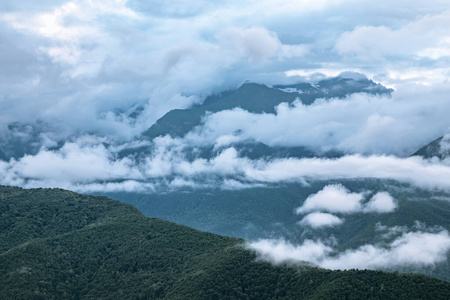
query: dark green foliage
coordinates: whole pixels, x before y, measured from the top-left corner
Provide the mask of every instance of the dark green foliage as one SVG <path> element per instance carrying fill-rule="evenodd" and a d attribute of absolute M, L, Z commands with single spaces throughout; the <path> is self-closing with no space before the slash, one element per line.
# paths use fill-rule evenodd
<path fill-rule="evenodd" d="M 135 207 L 128 205 L 103 197 L 86 196 L 58 189 L 39 189 L 29 190 L 0 186 L 0 254 L 11 248 L 35 238 L 42 238 L 54 236 L 82 228 L 88 225 L 108 217 L 115 217 L 116 215 L 133 214 L 141 214 Z"/>
<path fill-rule="evenodd" d="M 6 251 L 0 254 L 0 299 L 7 299 L 448 299 L 450 295 L 450 283 L 417 275 L 406 275 L 369 271 L 330 271 L 304 266 L 273 265 L 257 260 L 256 254 L 243 248 L 241 240 L 199 231 L 158 219 L 147 218 L 130 206 L 102 197 L 85 196 L 62 190 L 24 190 L 17 188 L 0 187 L 0 199 L 2 208 L 14 206 L 14 213 L 2 215 L 2 224 L 11 224 L 1 228 L 1 244 Z M 20 242 L 9 238 L 12 231 L 17 237 L 23 231 L 26 236 L 25 242 Z M 33 216 L 39 216 L 39 222 L 47 225 L 38 225 Z M 50 212 L 44 212 L 51 206 Z"/>

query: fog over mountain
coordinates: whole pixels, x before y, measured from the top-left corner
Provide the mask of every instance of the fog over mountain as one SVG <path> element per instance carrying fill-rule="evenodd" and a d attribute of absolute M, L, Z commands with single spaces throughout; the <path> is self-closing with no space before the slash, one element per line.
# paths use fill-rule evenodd
<path fill-rule="evenodd" d="M 184 219 L 174 213 L 182 202 L 170 202 L 183 196 L 195 198 L 190 204 L 217 192 L 217 198 L 233 195 L 242 200 L 228 205 L 236 211 L 249 209 L 249 225 L 240 232 L 229 229 L 224 219 L 236 216 L 225 210 L 210 228 L 206 221 L 196 227 L 253 239 L 249 245 L 271 261 L 306 260 L 326 268 L 432 268 L 438 266 L 432 275 L 449 280 L 450 225 L 447 218 L 450 197 L 450 4 L 446 0 L 400 1 L 313 0 L 289 1 L 175 1 L 106 0 L 40 1 L 39 4 L 29 0 L 4 1 L 0 4 L 0 184 L 25 187 L 60 187 L 84 193 L 110 194 L 135 205 L 146 214 L 194 225 L 197 211 L 193 204 Z M 269 201 L 277 202 L 289 213 L 289 227 L 274 217 L 257 235 L 253 229 L 260 217 L 250 213 L 252 208 L 243 208 L 246 191 L 278 191 Z M 360 226 L 365 214 L 364 229 L 355 234 L 359 242 L 345 244 L 344 226 Z M 411 198 L 420 202 L 422 212 L 403 218 L 404 211 L 411 208 Z M 438 214 L 436 224 L 428 222 L 427 209 Z M 169 202 L 172 206 L 166 209 L 161 199 L 175 195 Z M 329 230 L 328 234 L 311 235 L 314 230 Z M 283 198 L 297 199 L 281 204 Z M 216 213 L 214 207 L 204 215 Z M 375 238 L 364 238 L 371 232 Z"/>

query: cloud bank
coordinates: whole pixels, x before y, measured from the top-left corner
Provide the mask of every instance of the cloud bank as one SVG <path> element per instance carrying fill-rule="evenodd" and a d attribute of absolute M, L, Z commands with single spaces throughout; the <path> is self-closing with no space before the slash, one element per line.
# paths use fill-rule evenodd
<path fill-rule="evenodd" d="M 303 158 L 253 159 L 243 156 L 233 147 L 223 149 L 209 158 L 199 158 L 192 155 L 192 150 L 182 140 L 166 137 L 158 138 L 153 142 L 131 143 L 127 145 L 116 145 L 103 138 L 92 136 L 84 136 L 55 150 L 44 148 L 35 155 L 27 155 L 21 158 L 7 161 L 0 161 L 1 184 L 29 187 L 60 187 L 86 191 L 87 186 L 96 187 L 96 191 L 104 187 L 106 192 L 113 185 L 116 190 L 124 182 L 135 182 L 125 188 L 129 192 L 132 185 L 140 193 L 150 187 L 150 193 L 156 187 L 177 188 L 188 186 L 199 188 L 212 186 L 234 188 L 291 182 L 306 184 L 311 180 L 350 179 L 370 178 L 394 180 L 415 185 L 424 188 L 449 190 L 450 163 L 446 160 L 433 159 L 427 160 L 419 157 L 401 158 L 390 156 L 371 156 L 349 155 L 338 158 Z M 310 212 L 314 210 L 322 210 L 333 213 L 364 212 L 389 212 L 396 208 L 395 200 L 387 194 L 379 193 L 363 201 L 363 194 L 349 192 L 342 186 L 329 186 L 307 200 L 300 212 Z M 139 155 L 131 154 L 123 156 L 121 152 L 134 147 L 145 150 Z M 334 199 L 340 199 L 339 205 L 335 204 Z"/>
<path fill-rule="evenodd" d="M 447 254 L 450 249 L 450 234 L 445 230 L 435 233 L 431 232 L 411 231 L 405 232 L 399 237 L 395 239 L 385 246 L 379 245 L 364 245 L 356 249 L 351 249 L 341 252 L 337 252 L 333 247 L 332 242 L 307 240 L 300 245 L 294 245 L 289 242 L 281 240 L 260 240 L 249 244 L 250 248 L 255 250 L 260 254 L 263 259 L 278 263 L 287 261 L 296 262 L 309 262 L 324 268 L 331 269 L 387 269 L 399 267 L 413 267 L 432 266 L 447 259 Z"/>
<path fill-rule="evenodd" d="M 240 132 L 232 139 L 228 139 L 229 143 L 241 140 L 253 140 L 272 146 L 305 146 L 318 151 L 338 150 L 347 153 L 374 154 L 392 154 L 405 157 L 412 154 L 420 148 L 438 137 L 444 135 L 450 126 L 450 121 L 445 115 L 446 111 L 450 110 L 450 102 L 447 96 L 450 91 L 445 85 L 431 87 L 411 87 L 406 90 L 396 90 L 391 97 L 383 97 L 364 94 L 354 94 L 344 99 L 319 100 L 311 105 L 303 105 L 299 100 L 292 105 L 285 103 L 278 106 L 275 114 L 261 114 L 251 113 L 240 108 L 219 112 L 205 116 L 203 124 L 185 137 L 190 141 L 202 144 L 213 144 L 222 145 L 226 142 L 225 137 L 231 137 L 233 133 Z"/>
<path fill-rule="evenodd" d="M 335 184 L 333 185 L 328 185 L 318 192 L 309 196 L 304 202 L 301 207 L 299 207 L 294 211 L 298 214 L 303 214 L 315 211 L 323 211 L 333 213 L 348 214 L 361 212 L 368 213 L 376 212 L 379 213 L 386 213 L 394 211 L 397 207 L 397 204 L 390 194 L 386 192 L 377 192 L 367 203 L 362 203 L 368 191 L 360 193 L 351 193 L 342 184 Z"/>

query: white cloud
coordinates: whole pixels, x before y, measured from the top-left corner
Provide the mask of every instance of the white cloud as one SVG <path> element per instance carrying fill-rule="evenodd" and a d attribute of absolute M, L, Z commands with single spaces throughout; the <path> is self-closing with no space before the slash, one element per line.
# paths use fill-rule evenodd
<path fill-rule="evenodd" d="M 444 261 L 447 259 L 447 254 L 450 249 L 450 236 L 447 230 L 436 233 L 422 232 L 406 232 L 385 247 L 367 244 L 353 250 L 348 250 L 338 253 L 329 245 L 321 241 L 306 240 L 303 244 L 297 246 L 282 240 L 262 240 L 250 243 L 249 247 L 255 250 L 261 254 L 262 258 L 278 263 L 285 261 L 309 262 L 324 268 L 333 269 L 386 269 L 398 267 L 431 266 Z"/>
<path fill-rule="evenodd" d="M 225 148 L 209 159 L 201 158 L 193 158 L 192 145 L 188 144 L 182 139 L 173 139 L 167 136 L 156 139 L 151 143 L 132 143 L 127 146 L 119 145 L 103 146 L 111 140 L 89 136 L 66 143 L 60 150 L 49 150 L 45 148 L 35 155 L 28 155 L 22 158 L 1 163 L 0 169 L 6 176 L 0 178 L 0 183 L 8 185 L 24 185 L 31 181 L 36 185 L 41 180 L 45 186 L 65 187 L 79 183 L 89 184 L 97 181 L 110 182 L 126 180 L 135 180 L 150 183 L 177 177 L 196 182 L 197 185 L 211 185 L 236 188 L 271 183 L 298 182 L 303 184 L 311 180 L 366 178 L 389 179 L 413 184 L 423 188 L 438 188 L 448 190 L 450 186 L 447 179 L 450 175 L 450 165 L 447 160 L 441 161 L 437 159 L 429 160 L 413 157 L 404 159 L 391 156 L 368 156 L 350 155 L 333 159 L 322 158 L 253 160 L 239 155 L 234 147 Z M 365 194 L 348 192 L 343 186 L 331 185 L 309 198 L 301 209 L 302 212 L 321 210 L 344 213 L 357 212 L 388 212 L 396 209 L 396 202 L 390 195 L 383 193 L 377 194 L 364 205 L 363 200 Z M 137 157 L 131 156 L 121 157 L 117 154 L 127 148 L 143 147 L 144 153 Z"/>
<path fill-rule="evenodd" d="M 349 213 L 356 212 L 361 210 L 361 201 L 363 198 L 363 194 L 357 193 L 350 193 L 344 186 L 340 185 L 328 185 L 321 190 L 317 193 L 309 196 L 305 201 L 302 206 L 296 209 L 296 213 L 300 214 L 318 210 L 321 211 L 325 211 L 335 213 Z"/>
<path fill-rule="evenodd" d="M 338 217 L 328 213 L 315 212 L 307 215 L 300 221 L 299 222 L 300 225 L 305 225 L 310 226 L 313 228 L 331 227 L 334 226 L 339 225 L 343 223 L 343 220 Z"/>
<path fill-rule="evenodd" d="M 379 213 L 388 213 L 394 211 L 397 207 L 397 203 L 388 192 L 378 192 L 366 203 L 362 203 L 367 192 L 359 193 L 351 193 L 342 184 L 335 184 L 333 185 L 328 185 L 318 192 L 309 196 L 308 197 L 301 206 L 296 209 L 296 214 L 304 214 L 310 212 L 324 211 L 334 213 L 357 213 L 361 212 L 370 213 L 374 212 Z M 318 213 L 308 215 L 302 219 L 301 223 L 308 224 L 314 227 L 314 222 L 320 226 L 322 221 L 325 226 L 329 220 L 330 225 L 339 224 L 343 222 L 342 220 L 330 214 L 325 214 Z"/>
<path fill-rule="evenodd" d="M 158 187 L 151 183 L 146 183 L 138 181 L 132 180 L 125 180 L 127 181 L 119 182 L 93 183 L 86 184 L 68 185 L 65 188 L 76 191 L 82 193 L 93 193 L 98 192 L 102 193 L 115 192 L 124 192 L 145 193 L 154 192 L 156 189 Z"/>
<path fill-rule="evenodd" d="M 356 0 L 340 1 L 229 1 L 219 4 L 202 1 L 188 6 L 180 1 L 147 4 L 141 1 L 110 0 L 101 2 L 82 0 L 41 2 L 37 5 L 29 0 L 5 1 L 1 9 L 0 20 L 3 24 L 0 36 L 6 42 L 0 46 L 2 63 L 0 91 L 1 126 L 16 121 L 33 123 L 38 120 L 53 124 L 62 137 L 81 131 L 95 132 L 130 139 L 147 128 L 168 111 L 175 108 L 184 108 L 200 101 L 211 92 L 234 88 L 247 79 L 271 83 L 287 80 L 283 72 L 294 69 L 315 72 L 331 70 L 336 74 L 348 69 L 369 74 L 401 88 L 405 81 L 421 82 L 425 75 L 428 82 L 435 80 L 445 82 L 449 76 L 446 60 L 448 49 L 448 3 L 436 0 L 405 9 L 406 1 L 385 1 L 380 5 L 365 1 L 362 6 Z M 414 52 L 420 58 L 438 60 L 434 63 L 417 63 L 387 59 L 386 64 L 355 64 L 347 55 L 358 48 L 342 49 L 340 40 L 348 38 L 352 45 L 379 52 L 385 57 Z M 375 125 L 392 124 L 399 127 L 392 140 L 399 141 L 398 136 L 413 136 L 405 124 L 411 124 L 412 120 L 401 122 L 403 116 L 386 115 L 374 109 L 373 113 L 367 113 L 358 121 L 367 121 L 371 115 L 378 116 L 366 128 L 367 132 L 355 135 L 358 139 L 371 140 L 365 133 L 376 136 Z M 328 136 L 336 133 L 340 120 L 333 123 L 326 120 L 324 127 L 313 124 L 320 138 L 301 136 L 310 144 L 317 146 Z M 338 146 L 348 150 L 372 152 L 387 150 L 376 139 L 371 145 L 352 139 Z M 385 46 L 363 35 L 364 30 L 377 33 L 387 31 L 387 38 L 399 47 Z M 138 120 L 129 121 L 126 116 L 135 105 L 143 105 L 144 111 Z M 435 116 L 441 122 L 429 126 L 431 130 L 417 144 L 421 143 L 432 135 L 437 137 L 437 130 L 447 118 L 442 119 Z M 117 117 L 107 113 L 118 108 L 125 112 Z M 279 139 L 271 139 L 273 143 L 281 143 L 287 140 L 287 135 L 281 135 Z M 367 9 L 371 14 L 360 14 L 359 7 Z M 335 54 L 333 48 L 340 49 L 344 57 Z M 364 123 L 360 122 L 352 128 L 363 128 Z M 412 73 L 416 74 L 414 79 L 404 77 Z M 396 145 L 388 141 L 383 145 Z M 338 142 L 339 136 L 330 142 Z M 403 149 L 387 149 L 392 152 Z M 406 44 L 400 38 L 407 38 Z"/>
<path fill-rule="evenodd" d="M 422 159 L 418 157 L 412 157 L 403 159 L 392 156 L 371 156 L 365 157 L 358 155 L 349 155 L 341 158 L 333 159 L 314 158 L 310 159 L 281 159 L 275 160 L 265 163 L 254 164 L 254 167 L 245 169 L 245 174 L 248 179 L 263 182 L 277 182 L 297 180 L 308 178 L 321 179 L 323 180 L 337 178 L 343 179 L 356 178 L 368 178 L 391 179 L 403 182 L 408 182 L 425 188 L 436 187 L 446 189 L 450 188 L 450 185 L 446 179 L 450 174 L 450 167 L 437 161 L 430 161 Z"/>
<path fill-rule="evenodd" d="M 416 159 L 400 159 L 389 156 L 348 156 L 334 160 L 327 159 L 254 161 L 241 157 L 231 148 L 211 159 L 186 159 L 179 144 L 187 143 L 215 145 L 217 150 L 238 141 L 251 139 L 275 146 L 306 146 L 320 150 L 338 149 L 348 153 L 409 155 L 428 142 L 440 136 L 449 128 L 448 47 L 449 1 L 431 0 L 416 6 L 405 0 L 376 2 L 351 0 L 345 1 L 226 1 L 220 4 L 202 1 L 187 5 L 177 0 L 149 4 L 142 1 L 109 0 L 105 1 L 31 1 L 3 1 L 0 5 L 0 54 L 0 131 L 5 132 L 8 124 L 19 122 L 45 129 L 38 143 L 43 147 L 40 153 L 9 162 L 2 162 L 3 183 L 50 182 L 56 186 L 70 183 L 119 180 L 152 181 L 170 176 L 181 177 L 188 182 L 204 175 L 237 177 L 228 186 L 318 178 L 348 178 L 365 177 L 395 179 L 429 187 L 447 188 L 448 164 Z M 73 138 L 87 132 L 121 140 L 133 139 L 171 109 L 188 107 L 203 100 L 208 94 L 236 87 L 246 79 L 272 84 L 287 81 L 285 71 L 302 70 L 309 74 L 319 72 L 334 74 L 349 70 L 370 74 L 371 78 L 394 84 L 397 89 L 390 99 L 355 94 L 349 98 L 318 102 L 311 106 L 280 106 L 276 114 L 255 115 L 238 109 L 205 117 L 203 136 L 192 132 L 191 139 L 173 142 L 169 149 L 157 149 L 141 161 L 131 157 L 118 159 L 116 150 L 97 144 L 85 145 Z M 127 118 L 137 106 L 144 109 L 137 119 Z M 61 141 L 69 141 L 61 150 L 45 150 Z M 367 53 L 382 60 L 364 61 Z M 372 13 L 361 14 L 361 7 Z M 241 134 L 233 135 L 240 128 Z"/>
<path fill-rule="evenodd" d="M 370 212 L 387 213 L 392 212 L 397 208 L 397 204 L 396 202 L 389 193 L 385 192 L 378 192 L 372 197 L 368 203 L 366 203 L 364 208 L 363 209 L 364 212 Z"/>
<path fill-rule="evenodd" d="M 441 155 L 442 154 L 448 154 L 450 151 L 450 132 L 448 133 L 446 133 L 442 139 L 439 144 L 440 148 Z"/>
<path fill-rule="evenodd" d="M 18 161 L 12 160 L 7 168 L 7 172 L 13 174 L 17 177 L 30 180 L 48 180 L 59 181 L 63 184 L 67 182 L 71 182 L 75 183 L 80 182 L 86 183 L 98 180 L 133 179 L 142 179 L 141 173 L 134 168 L 134 162 L 129 158 L 118 159 L 113 157 L 103 145 L 88 146 L 84 147 L 74 143 L 66 143 L 58 152 L 46 150 L 41 151 L 35 156 L 26 155 Z"/>
<path fill-rule="evenodd" d="M 343 33 L 336 43 L 336 50 L 341 55 L 352 55 L 364 60 L 374 60 L 379 61 L 386 58 L 393 57 L 408 58 L 428 55 L 429 58 L 439 58 L 441 55 L 435 55 L 439 52 L 435 47 L 439 47 L 450 34 L 449 27 L 449 21 L 450 9 L 439 14 L 424 16 L 418 20 L 413 21 L 396 30 L 386 26 L 360 26 L 351 31 Z"/>
<path fill-rule="evenodd" d="M 334 257 L 327 258 L 321 262 L 321 266 L 331 269 L 349 269 L 354 268 L 363 269 L 368 268 L 372 269 L 408 266 L 427 266 L 446 261 L 447 257 L 447 253 L 450 249 L 450 234 L 446 231 L 442 231 L 438 233 L 414 232 L 409 232 L 396 239 L 390 244 L 388 248 L 384 248 L 371 245 L 365 245 L 355 250 L 348 250 Z"/>
<path fill-rule="evenodd" d="M 249 244 L 249 247 L 259 252 L 264 259 L 272 261 L 275 263 L 281 263 L 285 261 L 291 261 L 315 262 L 325 257 L 332 251 L 332 247 L 326 245 L 320 241 L 316 242 L 311 240 L 306 240 L 303 244 L 296 246 L 283 240 L 265 240 L 263 239 Z"/>
<path fill-rule="evenodd" d="M 298 101 L 291 106 L 284 102 L 278 106 L 275 114 L 256 114 L 238 108 L 210 114 L 204 117 L 203 124 L 187 135 L 187 139 L 204 144 L 222 143 L 226 137 L 228 141 L 232 135 L 234 140 L 244 140 L 249 139 L 273 146 L 304 146 L 320 151 L 335 149 L 348 153 L 375 154 L 393 154 L 403 156 L 408 156 L 437 137 L 443 135 L 450 126 L 450 120 L 444 116 L 446 111 L 450 109 L 450 104 L 445 95 L 449 92 L 449 88 L 444 85 L 434 85 L 430 87 L 412 87 L 408 90 L 395 91 L 392 97 L 382 97 L 364 94 L 354 94 L 344 99 L 319 100 L 311 105 L 307 106 Z M 430 118 L 436 121 L 430 123 Z M 239 135 L 233 134 L 239 131 Z"/>

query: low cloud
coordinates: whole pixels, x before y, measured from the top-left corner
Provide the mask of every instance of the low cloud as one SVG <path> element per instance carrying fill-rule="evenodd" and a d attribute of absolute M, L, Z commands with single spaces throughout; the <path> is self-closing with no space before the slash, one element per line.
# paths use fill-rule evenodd
<path fill-rule="evenodd" d="M 34 156 L 27 155 L 13 164 L 11 171 L 17 174 L 24 178 L 37 178 L 46 180 L 51 179 L 72 182 L 88 182 L 100 179 L 103 180 L 110 180 L 126 178 L 129 179 L 142 179 L 141 173 L 134 168 L 134 162 L 129 158 L 118 159 L 111 156 L 107 149 L 102 144 L 91 147 L 82 147 L 73 143 L 66 143 L 58 152 L 45 150 L 40 152 Z"/>
<path fill-rule="evenodd" d="M 409 232 L 394 240 L 387 248 L 371 245 L 365 245 L 355 250 L 349 250 L 339 254 L 335 257 L 326 258 L 321 262 L 321 266 L 331 269 L 347 269 L 354 268 L 363 269 L 368 268 L 372 269 L 407 266 L 430 266 L 447 260 L 447 253 L 450 249 L 450 236 L 447 230 L 437 233 Z"/>
<path fill-rule="evenodd" d="M 248 179 L 263 182 L 277 182 L 290 181 L 310 178 L 322 180 L 333 179 L 346 179 L 367 178 L 390 179 L 411 183 L 418 186 L 428 188 L 437 188 L 449 189 L 450 185 L 447 179 L 450 174 L 450 168 L 448 162 L 441 162 L 437 160 L 426 160 L 419 157 L 400 158 L 392 156 L 371 156 L 349 155 L 335 159 L 318 158 L 306 159 L 297 159 L 293 158 L 273 160 L 269 162 L 262 162 L 254 163 L 252 168 L 245 168 L 245 174 Z"/>
<path fill-rule="evenodd" d="M 299 100 L 290 105 L 285 102 L 276 107 L 276 113 L 265 113 L 261 114 L 253 113 L 237 108 L 206 115 L 203 120 L 203 124 L 196 128 L 186 136 L 186 140 L 204 145 L 221 145 L 246 140 L 252 140 L 272 146 L 303 146 L 319 152 L 337 150 L 350 154 L 357 153 L 368 155 L 378 154 L 404 156 L 410 155 L 426 144 L 438 137 L 443 135 L 450 126 L 450 122 L 444 112 L 450 110 L 450 105 L 445 96 L 450 92 L 449 88 L 437 83 L 427 86 L 411 86 L 398 89 L 390 97 L 365 94 L 353 94 L 344 99 L 319 99 L 311 105 L 303 105 Z M 430 118 L 436 121 L 430 123 Z"/>
<path fill-rule="evenodd" d="M 221 149 L 213 153 L 212 158 L 199 158 L 192 150 L 192 144 L 187 143 L 182 139 L 175 139 L 168 137 L 157 138 L 152 142 L 121 144 L 114 144 L 110 139 L 91 136 L 84 136 L 64 144 L 61 148 L 53 150 L 44 148 L 36 154 L 0 162 L 0 172 L 5 175 L 0 179 L 0 183 L 5 185 L 36 186 L 41 182 L 43 187 L 58 187 L 79 186 L 85 184 L 114 183 L 132 180 L 146 184 L 168 185 L 175 177 L 185 181 L 174 182 L 173 187 L 182 186 L 181 182 L 195 183 L 196 187 L 216 186 L 229 189 L 235 189 L 287 182 L 297 182 L 305 185 L 310 180 L 352 179 L 368 178 L 385 179 L 408 183 L 424 188 L 439 188 L 449 191 L 450 161 L 436 159 L 426 160 L 419 157 L 401 158 L 390 156 L 371 156 L 349 155 L 334 159 L 322 158 L 284 158 L 267 160 L 263 159 L 253 160 L 243 156 L 233 147 Z M 321 210 L 333 213 L 368 212 L 390 212 L 396 208 L 396 201 L 385 193 L 376 194 L 370 199 L 361 191 L 353 192 L 347 191 L 344 186 L 332 185 L 325 188 L 305 202 L 305 206 L 299 210 L 304 213 Z M 140 154 L 120 155 L 128 149 L 141 149 Z"/>
<path fill-rule="evenodd" d="M 343 220 L 336 216 L 328 213 L 315 212 L 307 215 L 300 221 L 299 222 L 300 225 L 305 225 L 314 228 L 331 227 L 339 225 L 343 223 Z"/>
<path fill-rule="evenodd" d="M 368 212 L 387 213 L 392 212 L 397 208 L 397 204 L 396 202 L 390 194 L 386 192 L 378 192 L 372 197 L 368 203 L 366 203 L 363 209 L 364 212 Z"/>
<path fill-rule="evenodd" d="M 309 196 L 305 201 L 302 206 L 296 209 L 296 213 L 299 214 L 305 213 L 313 211 L 325 211 L 335 213 L 349 213 L 356 212 L 361 210 L 361 201 L 363 198 L 363 194 L 355 193 L 350 193 L 344 186 L 340 185 L 328 185 L 321 190 L 317 193 Z"/>
<path fill-rule="evenodd" d="M 344 220 L 330 213 L 346 214 L 357 213 L 388 213 L 394 211 L 397 207 L 397 203 L 388 192 L 379 192 L 372 196 L 367 203 L 363 203 L 365 196 L 368 192 L 356 193 L 351 193 L 342 184 L 334 184 L 326 186 L 318 192 L 309 196 L 302 205 L 295 210 L 296 214 L 302 214 L 309 213 L 298 223 L 302 225 L 308 225 L 313 228 L 317 228 L 327 226 L 333 226 L 342 224 Z"/>
<path fill-rule="evenodd" d="M 309 262 L 324 268 L 331 269 L 386 269 L 398 267 L 412 267 L 431 266 L 446 261 L 448 252 L 450 249 L 450 234 L 445 230 L 436 233 L 424 232 L 406 232 L 385 246 L 368 244 L 355 249 L 351 249 L 341 252 L 337 252 L 333 247 L 333 243 L 329 242 L 307 240 L 300 245 L 294 245 L 289 242 L 281 240 L 262 240 L 250 243 L 249 247 L 260 253 L 262 258 L 276 263 L 280 263 L 285 261 L 302 262 Z"/>
<path fill-rule="evenodd" d="M 260 253 L 263 259 L 271 261 L 277 264 L 287 261 L 300 262 L 309 262 L 314 263 L 326 257 L 330 252 L 331 254 L 333 248 L 319 241 L 306 240 L 300 245 L 294 245 L 289 242 L 282 240 L 271 240 L 263 239 L 249 244 L 250 248 L 255 250 Z"/>

